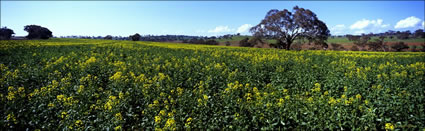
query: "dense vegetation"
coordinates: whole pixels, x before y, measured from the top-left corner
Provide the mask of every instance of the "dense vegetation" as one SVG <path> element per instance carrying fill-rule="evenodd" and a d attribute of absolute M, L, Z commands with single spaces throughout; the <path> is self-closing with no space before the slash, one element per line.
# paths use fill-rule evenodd
<path fill-rule="evenodd" d="M 423 130 L 425 126 L 425 53 L 415 52 L 350 52 L 328 51 L 289 51 L 283 50 L 180 44 L 148 42 L 70 39 L 0 41 L 0 109 L 1 116 L 0 125 L 1 129 L 22 130 L 28 129 L 57 130 L 74 129 L 78 130 L 165 129 L 180 130 L 192 128 L 197 129 L 284 129 L 307 130 L 392 130 L 396 129 L 409 130 Z"/>

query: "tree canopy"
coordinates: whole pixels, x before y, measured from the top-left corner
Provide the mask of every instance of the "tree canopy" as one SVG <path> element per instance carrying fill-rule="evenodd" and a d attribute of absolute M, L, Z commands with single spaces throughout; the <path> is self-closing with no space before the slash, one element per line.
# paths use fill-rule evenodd
<path fill-rule="evenodd" d="M 51 31 L 48 29 L 47 28 L 36 25 L 28 25 L 24 27 L 24 30 L 28 32 L 28 35 L 26 37 L 29 39 L 48 39 L 53 36 Z"/>
<path fill-rule="evenodd" d="M 141 35 L 137 33 L 135 35 L 131 35 L 130 37 L 132 41 L 139 41 L 141 37 Z"/>
<path fill-rule="evenodd" d="M 6 27 L 2 28 L 0 30 L 0 40 L 9 40 L 12 36 L 14 33 L 15 35 L 14 31 Z"/>
<path fill-rule="evenodd" d="M 263 20 L 257 25 L 251 28 L 250 30 L 257 39 L 275 39 L 277 42 L 275 46 L 276 47 L 281 49 L 285 49 L 289 50 L 292 43 L 297 39 L 304 38 L 316 44 L 326 44 L 325 42 L 330 35 L 330 32 L 325 23 L 318 19 L 315 13 L 314 13 L 308 9 L 300 8 L 296 5 L 291 12 L 286 9 L 280 11 L 276 9 L 273 9 L 268 12 Z"/>

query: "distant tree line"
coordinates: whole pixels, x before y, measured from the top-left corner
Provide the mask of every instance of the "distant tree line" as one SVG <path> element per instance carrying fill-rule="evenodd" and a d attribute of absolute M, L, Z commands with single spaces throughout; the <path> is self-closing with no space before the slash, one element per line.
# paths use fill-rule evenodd
<path fill-rule="evenodd" d="M 344 36 L 346 36 L 348 40 L 353 41 L 354 41 L 358 40 L 361 36 L 378 37 L 382 36 L 387 37 L 390 39 L 396 38 L 399 39 L 419 38 L 425 38 L 425 34 L 423 29 L 418 29 L 414 32 L 413 33 L 408 30 L 406 31 L 394 31 L 390 30 L 386 32 L 380 33 L 373 33 L 357 35 L 352 35 L 348 34 Z"/>
<path fill-rule="evenodd" d="M 24 38 L 31 39 L 48 39 L 52 37 L 53 37 L 52 33 L 48 28 L 37 25 L 28 25 L 24 26 L 24 31 L 27 31 L 28 33 L 28 35 Z M 0 29 L 0 40 L 8 40 L 12 38 L 13 36 L 13 34 L 15 34 L 13 30 L 6 27 L 4 27 Z"/>
<path fill-rule="evenodd" d="M 181 41 L 184 43 L 199 44 L 213 45 L 217 45 L 220 43 L 218 42 L 213 38 L 205 38 L 207 39 L 201 38 L 192 38 L 194 39 L 186 40 Z"/>
<path fill-rule="evenodd" d="M 391 39 L 395 36 L 399 39 L 420 38 L 425 38 L 425 34 L 423 29 L 419 29 L 412 33 L 409 31 L 400 32 L 400 31 L 394 32 L 396 31 L 390 31 L 392 30 L 382 33 L 377 34 L 369 33 L 371 34 L 353 35 L 346 35 L 347 39 L 355 44 L 355 48 L 354 46 L 353 49 L 358 50 L 367 51 L 366 47 L 369 47 L 368 50 L 375 51 L 389 51 L 391 47 L 394 51 L 401 51 L 409 48 L 410 47 L 403 42 L 397 42 L 390 46 L 383 40 L 387 38 Z M 375 37 L 374 36 L 379 38 L 371 41 L 371 37 Z M 415 45 L 412 49 L 413 51 L 417 51 L 416 47 Z M 332 45 L 336 51 L 337 46 L 336 45 Z M 425 51 L 424 48 L 420 51 Z"/>

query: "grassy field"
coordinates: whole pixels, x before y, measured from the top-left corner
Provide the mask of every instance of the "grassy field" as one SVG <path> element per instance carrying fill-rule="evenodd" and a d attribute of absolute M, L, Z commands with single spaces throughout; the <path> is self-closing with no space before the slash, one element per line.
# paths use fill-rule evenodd
<path fill-rule="evenodd" d="M 412 38 L 404 40 L 398 39 L 395 36 L 393 39 L 387 38 L 384 39 L 385 42 L 393 43 L 396 42 L 404 42 L 408 44 L 411 43 L 424 43 L 425 45 L 425 38 Z M 353 42 L 348 40 L 346 37 L 335 37 L 333 38 L 329 37 L 329 40 L 328 38 L 327 43 L 333 43 L 345 45 L 353 45 Z M 225 42 L 228 41 L 234 45 L 238 45 L 239 41 L 240 41 L 245 38 L 249 38 L 252 36 L 235 36 L 230 39 L 217 39 L 218 42 L 224 45 Z M 372 36 L 371 41 L 373 41 L 376 39 L 378 39 L 378 37 L 373 37 Z M 269 43 L 273 43 L 276 41 L 272 40 L 268 40 Z"/>
<path fill-rule="evenodd" d="M 269 130 L 274 129 L 291 130 L 425 130 L 425 53 L 417 52 L 362 52 L 340 51 L 288 51 L 284 50 L 198 45 L 169 43 L 73 39 L 41 40 L 0 41 L 0 109 L 1 116 L 0 127 L 5 130 L 163 130 L 209 129 L 224 130 Z"/>

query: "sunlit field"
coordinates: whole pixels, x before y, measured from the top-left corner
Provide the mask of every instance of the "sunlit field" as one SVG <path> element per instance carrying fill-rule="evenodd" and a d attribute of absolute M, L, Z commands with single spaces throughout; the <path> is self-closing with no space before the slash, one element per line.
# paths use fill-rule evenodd
<path fill-rule="evenodd" d="M 308 130 L 425 130 L 425 53 L 417 52 L 372 52 L 330 51 L 289 51 L 285 50 L 165 43 L 133 41 L 73 39 L 51 39 L 49 40 L 26 40 L 0 41 L 0 128 L 6 130 L 125 130 L 149 130 L 153 129 L 176 130 L 196 129 L 253 130 L 261 129 Z"/>

